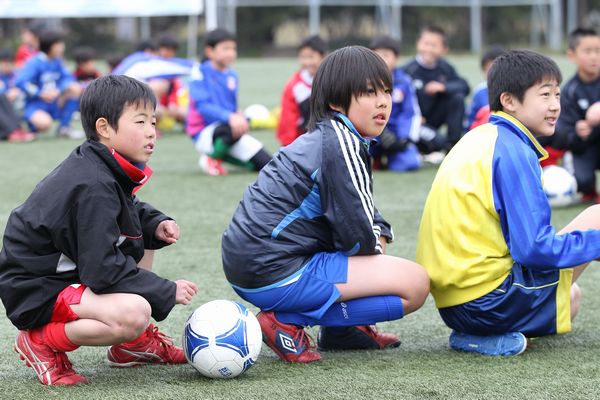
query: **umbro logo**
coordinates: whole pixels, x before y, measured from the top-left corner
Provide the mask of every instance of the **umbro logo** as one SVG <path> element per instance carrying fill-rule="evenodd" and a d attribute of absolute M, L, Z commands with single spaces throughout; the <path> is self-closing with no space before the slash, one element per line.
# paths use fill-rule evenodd
<path fill-rule="evenodd" d="M 297 351 L 296 347 L 292 338 L 280 332 L 279 334 L 278 332 L 279 341 L 284 349 L 290 352 L 297 353 Z"/>

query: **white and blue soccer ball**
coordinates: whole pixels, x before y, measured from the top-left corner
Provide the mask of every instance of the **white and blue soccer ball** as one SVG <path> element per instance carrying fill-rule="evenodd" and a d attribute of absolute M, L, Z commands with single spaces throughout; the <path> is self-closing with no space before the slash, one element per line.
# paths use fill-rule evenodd
<path fill-rule="evenodd" d="M 568 171 L 564 168 L 556 165 L 551 165 L 543 168 L 543 178 L 544 190 L 545 192 L 551 207 L 565 207 L 572 204 L 576 201 L 577 189 L 577 185 L 575 177 Z"/>
<path fill-rule="evenodd" d="M 236 302 L 227 300 L 213 300 L 199 307 L 192 313 L 186 322 L 182 341 L 187 361 L 204 376 L 212 378 L 234 378 L 249 369 L 256 361 L 262 345 L 262 335 L 259 323 L 253 313 L 244 306 Z"/>

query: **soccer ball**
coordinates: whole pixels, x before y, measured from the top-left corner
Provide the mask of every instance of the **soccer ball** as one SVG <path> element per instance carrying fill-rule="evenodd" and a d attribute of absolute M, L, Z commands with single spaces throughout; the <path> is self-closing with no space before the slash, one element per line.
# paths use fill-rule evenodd
<path fill-rule="evenodd" d="M 544 189 L 551 207 L 564 207 L 573 203 L 577 192 L 577 184 L 575 179 L 565 168 L 554 165 L 543 167 L 543 175 Z"/>
<path fill-rule="evenodd" d="M 259 323 L 253 313 L 244 306 L 234 301 L 222 300 L 214 300 L 199 307 L 192 313 L 186 322 L 182 342 L 187 361 L 204 376 L 212 378 L 233 378 L 243 373 L 255 363 L 262 345 L 262 335 Z"/>
<path fill-rule="evenodd" d="M 254 120 L 265 120 L 270 118 L 271 114 L 268 108 L 261 104 L 252 104 L 245 108 L 244 113 L 247 119 Z"/>

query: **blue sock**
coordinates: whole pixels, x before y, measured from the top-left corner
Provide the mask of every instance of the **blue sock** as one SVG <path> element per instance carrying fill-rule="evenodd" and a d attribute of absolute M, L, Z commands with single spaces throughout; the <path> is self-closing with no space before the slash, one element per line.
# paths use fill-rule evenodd
<path fill-rule="evenodd" d="M 72 117 L 75 112 L 79 110 L 79 99 L 75 98 L 69 98 L 71 99 L 66 99 L 64 105 L 60 111 L 59 122 L 60 127 L 69 127 Z"/>
<path fill-rule="evenodd" d="M 277 320 L 284 323 L 305 326 L 311 326 L 318 325 L 336 327 L 363 325 L 372 325 L 378 322 L 395 320 L 403 317 L 403 306 L 401 298 L 397 296 L 373 296 L 335 303 L 327 310 L 321 318 L 315 318 L 307 316 L 302 313 L 292 312 L 276 312 L 275 315 Z"/>

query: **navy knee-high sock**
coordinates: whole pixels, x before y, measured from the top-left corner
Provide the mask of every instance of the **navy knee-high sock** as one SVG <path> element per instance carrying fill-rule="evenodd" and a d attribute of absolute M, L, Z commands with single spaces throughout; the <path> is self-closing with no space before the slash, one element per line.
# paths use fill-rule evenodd
<path fill-rule="evenodd" d="M 312 326 L 316 325 L 327 326 L 343 326 L 370 325 L 380 322 L 394 320 L 402 318 L 404 314 L 401 298 L 397 296 L 373 296 L 335 303 L 329 308 L 321 318 L 315 318 L 307 316 L 302 313 L 288 312 L 276 312 L 275 315 L 277 320 L 284 323 L 305 326 Z"/>

